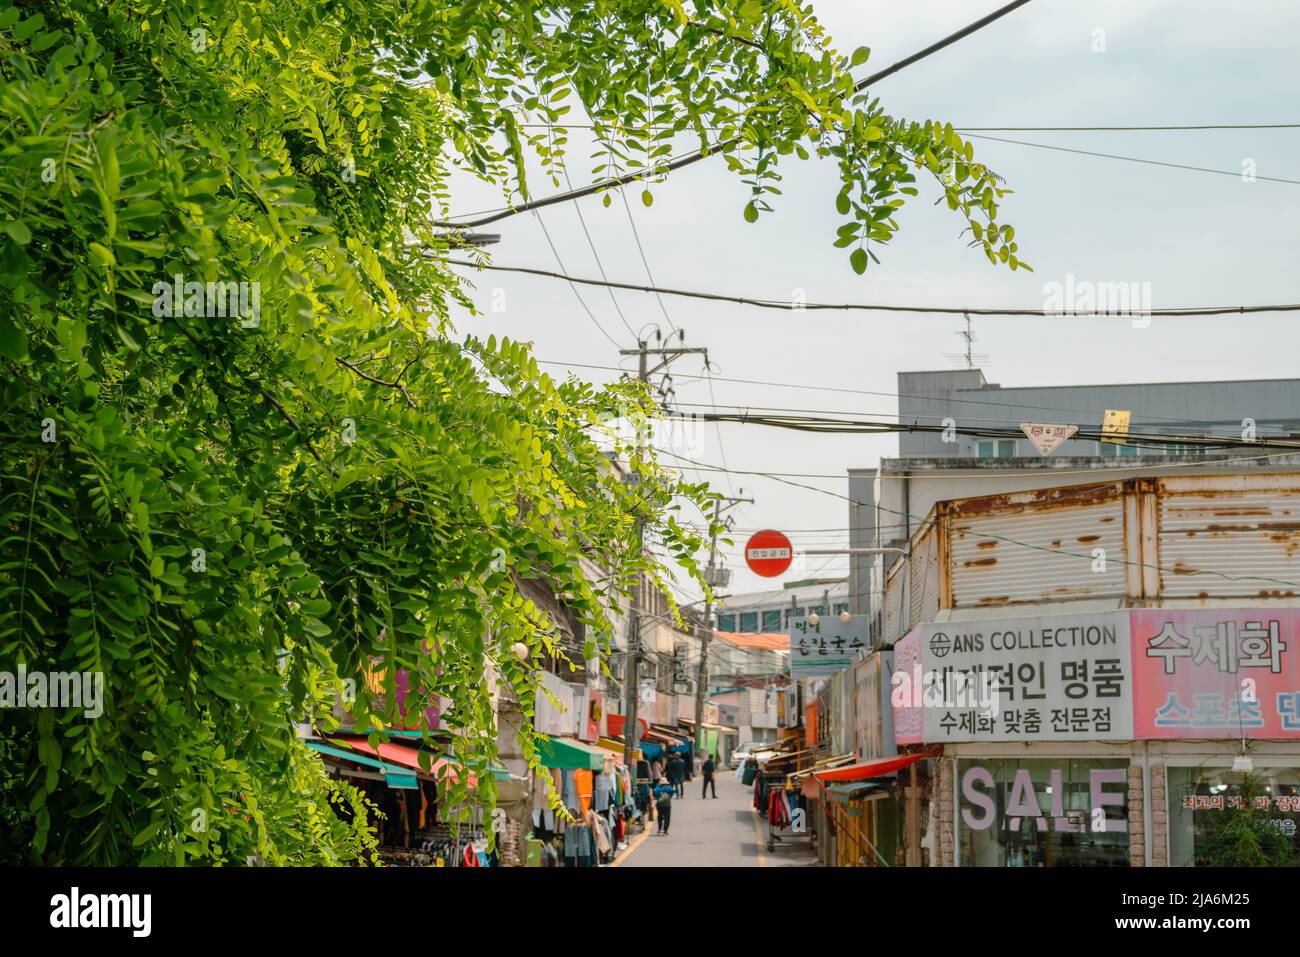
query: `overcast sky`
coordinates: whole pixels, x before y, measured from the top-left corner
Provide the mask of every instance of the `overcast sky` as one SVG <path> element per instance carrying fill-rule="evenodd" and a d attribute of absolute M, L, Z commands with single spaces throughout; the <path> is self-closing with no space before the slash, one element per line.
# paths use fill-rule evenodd
<path fill-rule="evenodd" d="M 751 226 L 741 217 L 748 189 L 714 159 L 680 170 L 655 188 L 652 208 L 628 194 L 649 269 L 658 285 L 784 300 L 801 288 L 809 301 L 1042 308 L 1044 284 L 1053 281 L 1150 282 L 1153 308 L 1300 301 L 1300 186 L 1081 156 L 974 138 L 976 157 L 1005 177 L 1015 193 L 1003 201 L 998 220 L 1015 226 L 1020 253 L 1034 273 L 995 269 L 959 236 L 961 223 L 929 184 L 898 216 L 902 231 L 863 277 L 853 273 L 835 240 L 837 172 L 833 162 L 790 162 L 774 212 Z M 1075 0 L 1065 3 L 1037 0 L 997 23 L 880 83 L 875 92 L 892 115 L 972 126 L 1090 126 L 1298 122 L 1300 5 L 1293 0 Z M 896 415 L 896 372 L 954 367 L 962 318 L 901 314 L 790 313 L 665 297 L 662 303 L 691 346 L 707 346 L 713 366 L 712 394 L 699 357 L 682 357 L 673 367 L 677 401 L 689 412 L 708 404 L 827 411 L 888 419 Z M 1297 375 L 1300 340 L 1295 319 L 1271 313 L 1257 318 L 1152 319 L 1147 329 L 1126 320 L 990 318 L 975 321 L 987 379 L 1007 386 L 1292 377 Z M 474 274 L 480 316 L 458 315 L 459 329 L 531 341 L 549 373 L 610 381 L 621 358 L 605 333 L 625 348 L 636 345 L 631 330 L 668 323 L 654 295 L 578 287 L 602 334 L 564 281 L 497 273 Z M 1300 180 L 1300 130 L 1119 133 L 996 133 L 990 135 L 1240 173 L 1244 160 L 1253 160 L 1258 175 Z M 897 438 L 806 435 L 749 425 L 681 429 L 670 438 L 677 453 L 735 469 L 834 476 L 897 454 Z M 858 75 L 882 68 L 994 9 L 1001 0 L 811 0 L 842 53 L 866 44 L 873 54 Z M 780 585 L 744 570 L 741 548 L 748 531 L 769 526 L 788 531 L 797 548 L 846 545 L 847 503 L 760 477 L 703 473 L 727 495 L 742 489 L 757 502 L 737 510 L 735 544 L 727 551 L 735 593 Z M 619 197 L 606 209 L 598 196 L 540 212 L 568 273 L 597 278 L 601 273 L 574 208 L 579 205 L 605 273 L 612 281 L 648 282 L 627 212 Z M 498 264 L 556 269 L 556 260 L 533 214 L 487 226 L 503 238 L 489 250 Z M 452 180 L 455 215 L 501 207 L 502 197 L 467 175 Z M 571 131 L 573 186 L 589 182 L 584 133 Z M 810 558 L 805 575 L 845 574 L 848 560 Z M 843 477 L 797 479 L 844 495 Z M 799 389 L 728 382 L 729 378 L 800 384 Z M 494 290 L 504 291 L 505 312 L 492 312 Z M 533 174 L 536 195 L 552 192 L 542 176 Z M 1101 29 L 1106 51 L 1092 52 Z"/>

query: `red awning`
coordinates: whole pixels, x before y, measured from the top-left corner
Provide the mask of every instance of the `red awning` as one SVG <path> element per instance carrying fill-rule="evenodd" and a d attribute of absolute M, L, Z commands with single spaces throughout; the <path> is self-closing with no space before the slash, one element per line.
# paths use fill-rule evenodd
<path fill-rule="evenodd" d="M 925 758 L 935 756 L 931 751 L 914 754 L 902 755 L 816 773 L 814 777 L 823 782 L 838 782 L 855 781 L 886 776 Z"/>
<path fill-rule="evenodd" d="M 615 738 L 622 738 L 624 731 L 625 716 L 611 713 L 607 715 L 608 737 Z M 642 732 L 642 737 L 649 729 L 648 722 L 642 718 L 638 718 L 638 723 Z"/>
<path fill-rule="evenodd" d="M 421 767 L 418 757 L 418 749 L 391 742 L 381 743 L 376 750 L 367 741 L 356 739 L 332 739 L 329 743 L 347 747 L 357 751 L 377 757 L 392 763 L 432 777 L 438 781 L 447 778 L 457 782 L 460 769 L 443 758 L 433 759 L 427 772 Z M 473 788 L 477 783 L 476 776 L 471 772 L 468 776 L 468 785 Z"/>

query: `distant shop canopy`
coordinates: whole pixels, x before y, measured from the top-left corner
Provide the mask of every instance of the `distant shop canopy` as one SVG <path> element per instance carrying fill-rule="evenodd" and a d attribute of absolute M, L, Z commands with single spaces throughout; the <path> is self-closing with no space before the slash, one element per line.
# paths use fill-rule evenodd
<path fill-rule="evenodd" d="M 938 751 L 928 751 L 881 759 L 869 762 L 817 772 L 814 776 L 824 783 L 834 783 L 857 782 L 886 777 L 923 759 L 937 755 Z"/>
<path fill-rule="evenodd" d="M 600 771 L 604 769 L 606 757 L 610 753 L 602 748 L 589 745 L 577 739 L 545 736 L 538 740 L 538 751 L 543 767 L 564 770 L 574 770 L 579 769 Z"/>

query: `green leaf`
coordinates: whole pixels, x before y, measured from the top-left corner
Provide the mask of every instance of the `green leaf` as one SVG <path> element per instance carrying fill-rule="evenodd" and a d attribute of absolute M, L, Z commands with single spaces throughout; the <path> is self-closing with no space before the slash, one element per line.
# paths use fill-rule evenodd
<path fill-rule="evenodd" d="M 747 204 L 744 210 L 744 217 L 747 222 L 752 223 L 756 222 L 759 214 L 755 203 L 752 201 Z"/>
<path fill-rule="evenodd" d="M 137 833 L 133 839 L 132 843 L 134 847 L 139 847 L 147 843 L 157 834 L 161 827 L 162 822 L 159 820 L 154 820 Z"/>
<path fill-rule="evenodd" d="M 0 316 L 0 355 L 13 361 L 20 361 L 28 356 L 27 337 L 13 322 L 6 318 Z"/>
<path fill-rule="evenodd" d="M 20 245 L 26 245 L 30 243 L 32 238 L 32 234 L 26 224 L 20 220 L 12 220 L 6 224 L 5 229 L 10 238 Z"/>
<path fill-rule="evenodd" d="M 860 247 L 850 255 L 850 263 L 855 272 L 860 275 L 864 273 L 868 264 L 868 258 L 866 250 Z"/>
<path fill-rule="evenodd" d="M 108 248 L 97 242 L 91 242 L 88 247 L 88 251 L 91 262 L 98 266 L 107 267 L 116 265 L 116 259 L 113 254 Z"/>
<path fill-rule="evenodd" d="M 653 203 L 653 196 L 649 190 L 646 189 L 642 191 L 641 200 L 646 207 L 650 207 Z"/>

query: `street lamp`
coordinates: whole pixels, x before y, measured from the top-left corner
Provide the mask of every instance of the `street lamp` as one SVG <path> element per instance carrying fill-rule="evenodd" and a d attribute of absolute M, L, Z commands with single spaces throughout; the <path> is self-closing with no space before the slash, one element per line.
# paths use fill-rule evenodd
<path fill-rule="evenodd" d="M 899 555 L 904 559 L 903 566 L 904 582 L 902 608 L 907 621 L 907 626 L 904 631 L 910 628 L 910 550 L 894 547 L 852 547 L 836 549 L 800 549 L 803 555 L 844 555 L 867 554 L 887 554 L 891 553 Z M 809 617 L 809 622 L 815 626 L 818 622 L 815 614 Z M 843 613 L 840 620 L 845 620 Z"/>

